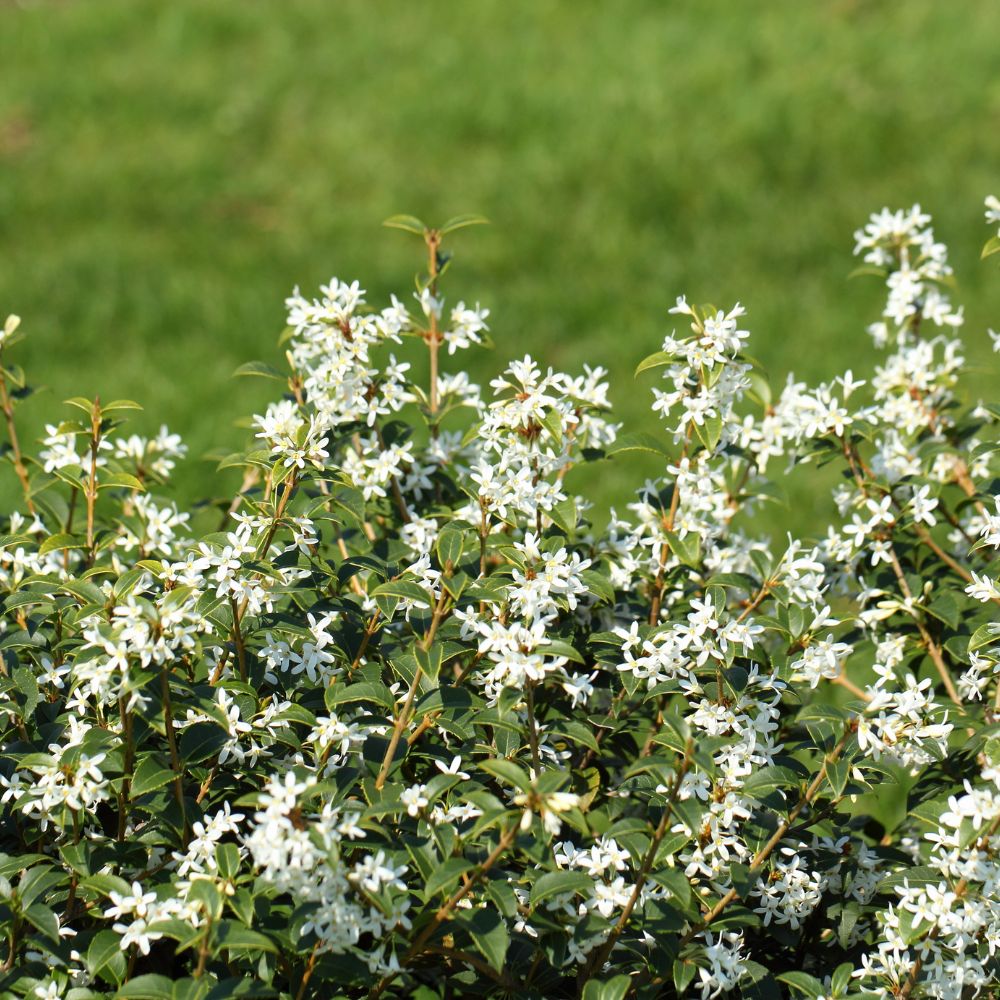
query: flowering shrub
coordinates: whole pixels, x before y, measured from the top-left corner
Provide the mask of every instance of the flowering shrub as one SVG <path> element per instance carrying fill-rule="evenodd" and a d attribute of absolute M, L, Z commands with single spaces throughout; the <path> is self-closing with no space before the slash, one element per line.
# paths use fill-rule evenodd
<path fill-rule="evenodd" d="M 0 539 L 3 852 L 0 856 L 0 991 L 4 997 L 574 997 L 995 997 L 1000 943 L 1000 605 L 997 407 L 962 402 L 961 310 L 950 303 L 947 255 L 918 207 L 872 216 L 855 250 L 887 286 L 886 309 L 869 330 L 886 359 L 863 379 L 848 371 L 815 388 L 790 379 L 775 399 L 745 349 L 744 310 L 674 305 L 677 327 L 637 373 L 658 372 L 649 430 L 623 437 L 610 416 L 604 370 L 559 374 L 522 358 L 483 389 L 440 363 L 488 338 L 488 310 L 442 300 L 443 238 L 474 216 L 434 230 L 406 216 L 388 222 L 425 240 L 428 264 L 413 306 L 368 307 L 359 285 L 332 280 L 314 300 L 295 292 L 288 301 L 287 373 L 257 362 L 239 372 L 278 380 L 286 392 L 255 420 L 252 445 L 221 463 L 244 473 L 238 496 L 189 515 L 161 494 L 184 445 L 164 428 L 154 440 L 124 435 L 121 419 L 135 404 L 77 398 L 32 458 L 18 445 L 14 408 L 30 391 L 10 356 L 20 334 L 15 316 L 3 327 L 0 397 L 23 501 Z M 772 542 L 754 526 L 772 474 L 823 463 L 840 469 L 835 518 L 816 539 Z M 661 454 L 665 471 L 597 532 L 565 474 L 634 448 Z M 895 785 L 903 816 L 867 815 L 864 794 Z M 410 380 L 406 340 L 422 340 L 430 357 L 429 385 Z"/>

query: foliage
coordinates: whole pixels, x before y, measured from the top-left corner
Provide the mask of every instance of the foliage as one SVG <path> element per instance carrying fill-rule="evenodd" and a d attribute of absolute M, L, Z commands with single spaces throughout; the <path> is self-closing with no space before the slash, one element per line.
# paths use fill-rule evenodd
<path fill-rule="evenodd" d="M 663 307 L 682 289 L 696 302 L 742 300 L 753 313 L 753 352 L 778 384 L 792 371 L 812 384 L 863 358 L 875 362 L 863 325 L 878 305 L 876 282 L 846 283 L 841 251 L 863 208 L 919 199 L 935 214 L 962 284 L 970 330 L 998 324 L 1000 285 L 977 261 L 976 204 L 955 205 L 957 163 L 964 192 L 994 190 L 1000 130 L 981 127 L 999 114 L 996 1 L 768 0 L 634 0 L 625 17 L 617 4 L 506 1 L 394 3 L 389 14 L 365 0 L 296 0 L 292 3 L 22 0 L 0 4 L 0 239 L 0 303 L 31 320 L 18 360 L 52 392 L 52 402 L 23 408 L 19 420 L 25 438 L 41 435 L 43 412 L 72 395 L 137 398 L 146 409 L 129 424 L 134 432 L 154 435 L 161 421 L 182 435 L 191 455 L 172 478 L 179 504 L 237 489 L 236 473 L 216 477 L 204 453 L 242 443 L 229 417 L 266 406 L 268 383 L 227 378 L 246 359 L 269 356 L 284 297 L 295 282 L 310 290 L 333 274 L 363 276 L 370 301 L 383 303 L 412 269 L 407 240 L 385 240 L 377 221 L 401 209 L 439 221 L 473 206 L 493 220 L 491 230 L 458 232 L 463 295 L 493 309 L 493 332 L 505 360 L 529 353 L 564 372 L 599 363 L 609 370 L 616 419 L 638 429 L 648 414 L 646 393 L 632 391 L 631 370 L 663 337 Z M 595 501 L 600 516 L 659 467 L 654 456 L 632 451 L 626 461 L 574 470 L 569 481 Z M 829 517 L 829 491 L 788 481 L 792 509 L 761 512 L 761 530 L 809 532 L 815 515 Z M 989 394 L 982 339 L 968 343 L 969 392 Z M 483 386 L 495 375 L 493 358 L 475 353 L 464 365 Z M 411 375 L 424 384 L 427 369 L 414 357 Z"/>
<path fill-rule="evenodd" d="M 237 374 L 277 382 L 285 394 L 254 419 L 251 445 L 220 463 L 243 474 L 239 495 L 192 516 L 160 494 L 184 447 L 165 427 L 154 440 L 124 435 L 123 419 L 138 404 L 74 398 L 35 458 L 18 443 L 15 407 L 31 390 L 10 356 L 22 333 L 11 316 L 0 340 L 0 401 L 24 504 L 0 539 L 3 853 L 0 864 L 3 997 L 496 996 L 611 998 L 669 996 L 971 996 L 995 989 L 1000 928 L 1000 679 L 996 406 L 961 402 L 961 311 L 950 303 L 948 257 L 918 207 L 876 215 L 857 235 L 857 251 L 887 285 L 887 307 L 869 331 L 888 356 L 867 380 L 848 371 L 813 389 L 791 379 L 775 398 L 745 347 L 744 310 L 675 303 L 682 328 L 637 366 L 639 380 L 657 378 L 650 426 L 625 437 L 610 417 L 602 368 L 568 376 L 520 359 L 492 381 L 489 398 L 449 359 L 488 340 L 487 309 L 443 302 L 447 234 L 485 220 L 466 215 L 435 229 L 407 215 L 386 223 L 422 239 L 427 256 L 412 315 L 400 298 L 374 311 L 359 286 L 332 279 L 314 301 L 296 292 L 287 300 L 286 371 L 255 361 Z M 838 468 L 837 520 L 776 548 L 753 532 L 780 463 Z M 666 466 L 601 533 L 565 483 L 569 468 L 637 449 L 652 452 Z M 864 814 L 858 797 L 902 783 L 907 813 L 891 826 Z M 409 377 L 409 342 L 424 343 L 431 377 L 426 386 Z M 218 530 L 194 530 L 213 511 Z"/>

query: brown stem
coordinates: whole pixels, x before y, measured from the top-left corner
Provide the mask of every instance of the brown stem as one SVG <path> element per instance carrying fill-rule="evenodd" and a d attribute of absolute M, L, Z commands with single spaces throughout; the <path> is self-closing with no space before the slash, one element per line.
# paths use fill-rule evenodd
<path fill-rule="evenodd" d="M 492 968 L 487 962 L 477 956 L 466 951 L 433 944 L 425 945 L 425 951 L 449 959 L 467 964 L 492 980 L 503 985 L 511 992 L 515 991 L 516 985 L 509 976 Z"/>
<path fill-rule="evenodd" d="M 379 617 L 377 610 L 372 616 L 368 623 L 356 654 L 349 669 L 350 674 L 356 669 L 367 650 L 371 639 L 376 631 Z"/>
<path fill-rule="evenodd" d="M 217 763 L 211 770 L 209 774 L 202 783 L 195 800 L 196 804 L 200 805 L 208 793 L 218 770 Z"/>
<path fill-rule="evenodd" d="M 209 955 L 209 941 L 213 924 L 211 914 L 206 911 L 206 917 L 204 933 L 199 946 L 198 962 L 193 974 L 193 978 L 200 978 L 204 973 Z"/>
<path fill-rule="evenodd" d="M 972 582 L 973 578 L 972 573 L 943 550 L 933 538 L 928 530 L 921 525 L 914 523 L 914 529 L 921 542 L 927 546 L 935 555 L 945 563 L 957 574 L 967 582 Z M 1000 606 L 1000 598 L 994 597 L 989 599 Z"/>
<path fill-rule="evenodd" d="M 73 523 L 78 496 L 80 492 L 78 488 L 72 487 L 69 500 L 67 515 L 64 527 L 65 533 L 70 534 L 72 530 Z M 68 574 L 70 566 L 70 554 L 71 550 L 67 548 L 63 552 L 63 569 Z"/>
<path fill-rule="evenodd" d="M 962 700 L 955 686 L 949 669 L 943 658 L 942 654 L 914 607 L 913 612 L 913 619 L 920 634 L 924 645 L 941 678 L 950 699 L 958 706 L 962 707 Z M 891 565 L 907 604 L 913 606 L 913 595 L 891 543 L 888 547 Z"/>
<path fill-rule="evenodd" d="M 12 969 L 18 950 L 18 933 L 20 929 L 20 919 L 15 917 L 12 929 L 8 934 L 8 955 L 2 966 L 0 966 L 0 971 L 7 973 Z"/>
<path fill-rule="evenodd" d="M 607 734 L 611 732 L 610 723 L 619 719 L 618 710 L 628 694 L 627 688 L 623 687 L 614 698 L 602 723 L 596 725 L 597 731 L 594 736 L 595 743 L 599 746 Z M 585 769 L 593 759 L 597 752 L 592 748 L 588 748 L 579 765 L 580 770 Z M 624 714 L 628 715 L 628 708 Z"/>
<path fill-rule="evenodd" d="M 481 579 L 486 576 L 487 560 L 487 542 L 489 531 L 488 517 L 485 503 L 480 499 L 481 520 L 479 533 L 480 549 L 480 558 L 479 575 Z"/>
<path fill-rule="evenodd" d="M 918 977 L 923 966 L 923 958 L 918 956 L 905 982 L 896 996 L 903 1000 L 910 996 L 917 982 Z M 981 850 L 988 846 L 989 840 L 1000 828 L 1000 816 L 997 816 L 975 846 L 975 850 Z M 925 944 L 936 939 L 940 932 L 940 924 L 936 922 L 929 932 L 921 939 Z M 962 878 L 955 886 L 954 895 L 959 898 L 963 897 L 968 886 L 968 878 Z"/>
<path fill-rule="evenodd" d="M 21 451 L 14 418 L 13 405 L 8 390 L 4 371 L 0 366 L 0 400 L 7 427 L 12 453 L 14 467 L 21 484 L 28 512 L 35 516 L 36 509 L 32 499 L 29 477 Z"/>
<path fill-rule="evenodd" d="M 279 526 L 297 482 L 294 470 L 285 481 L 281 495 L 271 521 L 268 532 L 261 550 L 261 554 L 266 557 L 267 552 Z"/>
<path fill-rule="evenodd" d="M 401 520 L 406 524 L 410 523 L 412 519 L 408 508 L 399 485 L 399 481 L 395 475 L 390 475 L 390 486 L 395 504 L 400 515 Z M 376 434 L 381 450 L 385 450 L 385 441 L 381 429 L 376 427 Z"/>
<path fill-rule="evenodd" d="M 408 745 L 413 746 L 425 732 L 432 727 L 441 712 L 437 711 L 426 714 L 413 732 L 407 738 Z M 467 666 L 455 677 L 452 687 L 459 687 L 484 654 L 477 653 Z"/>
<path fill-rule="evenodd" d="M 230 604 L 233 616 L 233 624 L 232 637 L 236 647 L 239 667 L 240 679 L 245 683 L 247 680 L 247 667 L 245 646 L 241 626 L 241 612 L 234 597 L 230 594 Z"/>
<path fill-rule="evenodd" d="M 405 701 L 397 716 L 386 752 L 375 783 L 376 790 L 381 790 L 390 770 L 403 730 L 408 722 L 410 713 L 418 685 L 423 673 L 422 668 L 418 665 L 407 693 Z M 423 640 L 422 648 L 426 653 L 430 648 L 443 615 L 448 592 L 442 586 L 429 629 Z"/>
<path fill-rule="evenodd" d="M 785 835 L 803 809 L 810 804 L 818 793 L 826 776 L 827 766 L 838 759 L 853 730 L 848 729 L 833 750 L 825 757 L 823 766 L 789 814 L 788 818 L 781 823 L 768 841 L 755 856 L 750 866 L 749 874 L 751 878 L 758 873 Z M 696 936 L 704 931 L 738 896 L 737 890 L 732 887 L 700 921 L 680 938 L 681 948 Z"/>
<path fill-rule="evenodd" d="M 667 558 L 670 547 L 668 541 L 664 538 L 660 549 L 659 564 L 654 589 L 649 618 L 649 625 L 656 625 L 659 619 Z M 669 510 L 663 522 L 663 529 L 668 532 L 673 530 L 674 522 L 679 504 L 680 496 L 679 482 L 675 480 L 672 492 Z M 681 456 L 679 461 L 683 461 L 687 454 L 691 439 L 691 426 L 689 423 Z"/>
<path fill-rule="evenodd" d="M 941 678 L 949 697 L 956 705 L 961 706 L 962 701 L 940 650 L 914 608 L 913 618 L 924 645 Z M 868 496 L 869 492 L 858 466 L 858 457 L 853 447 L 848 443 L 846 435 L 841 435 L 841 441 L 844 455 L 848 462 L 856 483 L 863 495 Z M 891 565 L 903 595 L 908 604 L 913 605 L 913 595 L 901 567 L 891 542 L 888 546 Z"/>
<path fill-rule="evenodd" d="M 438 389 L 439 349 L 441 340 L 436 313 L 432 307 L 429 317 L 429 328 L 425 339 L 429 349 L 429 395 L 430 429 L 432 437 L 437 437 L 438 433 L 437 413 L 439 408 Z M 428 273 L 429 281 L 428 288 L 432 297 L 436 299 L 438 276 L 438 251 L 440 247 L 441 237 L 437 230 L 429 229 L 424 235 L 428 253 Z"/>
<path fill-rule="evenodd" d="M 736 622 L 743 622 L 760 604 L 766 597 L 774 584 L 774 577 L 770 577 L 764 581 L 756 594 L 745 608 L 738 618 Z"/>
<path fill-rule="evenodd" d="M 265 557 L 276 533 L 292 493 L 297 483 L 294 470 L 285 481 L 283 489 L 273 514 L 267 535 L 259 552 Z M 248 595 L 234 609 L 234 640 L 237 646 L 237 653 L 240 654 L 243 640 L 241 629 L 241 622 L 249 603 Z M 210 684 L 215 685 L 221 677 L 230 653 L 227 649 L 220 658 L 210 678 Z M 246 667 L 244 659 L 241 663 L 241 679 L 246 681 Z M 234 600 L 231 596 L 229 601 L 234 605 Z M 245 649 L 242 654 L 245 658 Z M 263 574 L 257 574 L 258 578 Z"/>
<path fill-rule="evenodd" d="M 833 679 L 833 683 L 842 686 L 853 694 L 858 698 L 865 701 L 871 701 L 872 696 L 849 679 L 843 671 L 843 666 L 840 673 Z"/>
<path fill-rule="evenodd" d="M 314 946 L 308 960 L 296 994 L 296 1000 L 303 1000 L 306 989 L 314 971 L 319 955 L 318 951 L 319 941 Z"/>
<path fill-rule="evenodd" d="M 161 671 L 161 690 L 163 703 L 164 725 L 174 776 L 173 782 L 174 794 L 180 811 L 182 823 L 182 842 L 186 844 L 187 840 L 188 828 L 182 781 L 183 770 L 178 750 L 172 714 L 172 703 L 170 693 L 168 672 L 165 665 Z"/>
<path fill-rule="evenodd" d="M 99 399 L 95 398 L 92 408 L 91 417 L 90 462 L 90 469 L 86 487 L 87 517 L 87 544 L 88 554 L 87 565 L 93 564 L 95 555 L 94 517 L 97 492 L 97 461 L 100 442 L 100 412 Z"/>
<path fill-rule="evenodd" d="M 342 536 L 338 533 L 336 541 L 341 555 L 344 560 L 350 557 L 346 544 Z M 350 584 L 352 589 L 357 595 L 362 596 L 364 591 L 356 576 L 352 575 L 350 579 Z"/>
<path fill-rule="evenodd" d="M 405 967 L 419 954 L 443 922 L 447 919 L 458 904 L 469 895 L 476 886 L 513 842 L 521 821 L 520 816 L 503 833 L 496 847 L 484 861 L 469 877 L 467 882 L 454 892 L 445 904 L 437 910 L 433 918 L 406 952 L 400 964 Z M 368 994 L 369 1000 L 376 1000 L 396 977 L 397 973 L 389 973 Z"/>
<path fill-rule="evenodd" d="M 119 843 L 123 843 L 125 839 L 130 791 L 134 762 L 133 720 L 131 712 L 127 710 L 124 697 L 119 699 L 119 708 L 125 740 L 125 750 L 123 766 L 123 774 L 117 837 Z"/>
<path fill-rule="evenodd" d="M 968 582 L 972 580 L 971 573 L 942 549 L 933 538 L 925 527 L 915 523 L 913 526 L 916 534 L 925 545 L 939 558 L 944 562 L 955 572 Z"/>
<path fill-rule="evenodd" d="M 239 509 L 245 493 L 260 481 L 260 471 L 255 466 L 244 470 L 242 482 L 237 492 L 223 514 L 219 530 L 225 530 L 232 515 Z"/>
<path fill-rule="evenodd" d="M 526 696 L 528 723 L 528 735 L 532 758 L 533 773 L 533 780 L 538 780 L 541 774 L 541 770 L 538 735 L 534 704 L 534 682 L 529 680 L 526 686 Z"/>
<path fill-rule="evenodd" d="M 645 883 L 654 863 L 661 843 L 669 827 L 669 823 L 680 787 L 692 761 L 694 747 L 693 742 L 689 739 L 686 746 L 684 756 L 676 773 L 664 810 L 638 872 L 632 892 L 616 923 L 610 932 L 607 939 L 586 965 L 578 980 L 578 986 L 581 990 L 588 979 L 604 966 L 626 926 L 637 903 Z"/>
<path fill-rule="evenodd" d="M 956 481 L 968 498 L 972 499 L 977 510 L 983 517 L 987 516 L 987 512 L 983 503 L 979 498 L 979 492 L 969 474 L 967 464 L 960 458 L 956 457 L 954 467 Z"/>

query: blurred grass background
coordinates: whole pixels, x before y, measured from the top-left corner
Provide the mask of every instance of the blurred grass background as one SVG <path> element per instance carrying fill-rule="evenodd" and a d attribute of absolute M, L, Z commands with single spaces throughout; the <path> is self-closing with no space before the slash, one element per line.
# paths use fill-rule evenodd
<path fill-rule="evenodd" d="M 875 360 L 864 326 L 876 317 L 883 293 L 874 279 L 850 281 L 852 232 L 874 209 L 920 202 L 936 216 L 938 236 L 950 244 L 967 312 L 970 356 L 987 362 L 986 325 L 1000 323 L 1000 284 L 995 267 L 980 263 L 983 195 L 1000 189 L 1000 76 L 996 53 L 1000 16 L 997 0 L 803 3 L 799 0 L 646 2 L 337 2 L 41 0 L 0 5 L 0 312 L 19 312 L 29 337 L 17 357 L 50 392 L 21 408 L 29 440 L 63 411 L 58 401 L 75 394 L 137 398 L 148 408 L 133 423 L 151 431 L 163 420 L 187 439 L 193 454 L 177 481 L 183 501 L 208 492 L 214 472 L 197 456 L 244 439 L 234 420 L 263 406 L 275 384 L 228 377 L 249 358 L 277 361 L 284 297 L 296 283 L 309 292 L 332 275 L 359 279 L 378 305 L 393 291 L 408 296 L 420 258 L 411 238 L 378 227 L 387 215 L 407 211 L 434 223 L 462 212 L 483 212 L 493 225 L 457 234 L 446 294 L 489 306 L 496 352 L 461 356 L 483 380 L 524 351 L 563 370 L 598 363 L 612 370 L 615 408 L 631 430 L 647 422 L 650 376 L 636 386 L 631 371 L 673 325 L 665 310 L 682 291 L 695 301 L 747 304 L 752 348 L 779 385 L 791 369 L 813 381 Z M 603 507 L 653 471 L 643 460 L 622 458 L 577 481 Z M 774 523 L 803 527 L 825 491 L 794 489 L 792 509 Z"/>

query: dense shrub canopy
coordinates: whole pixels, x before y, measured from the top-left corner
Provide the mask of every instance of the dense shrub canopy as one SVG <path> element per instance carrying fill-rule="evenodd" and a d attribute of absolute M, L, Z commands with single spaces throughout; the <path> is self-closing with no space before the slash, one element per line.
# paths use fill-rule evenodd
<path fill-rule="evenodd" d="M 917 208 L 876 214 L 857 236 L 856 254 L 887 284 L 886 309 L 869 330 L 886 357 L 871 373 L 846 372 L 814 388 L 791 379 L 775 398 L 747 351 L 743 308 L 694 307 L 681 296 L 671 310 L 677 327 L 636 374 L 656 383 L 649 427 L 624 435 L 609 413 L 604 370 L 562 375 L 522 358 L 482 389 L 451 363 L 458 352 L 489 341 L 485 309 L 443 303 L 444 239 L 474 216 L 432 230 L 408 216 L 388 221 L 427 245 L 415 303 L 369 308 L 359 285 L 332 280 L 315 299 L 292 294 L 284 342 L 288 371 L 251 362 L 239 374 L 276 379 L 285 394 L 254 420 L 251 447 L 220 464 L 244 470 L 239 495 L 184 513 L 162 491 L 184 445 L 165 428 L 152 440 L 126 434 L 121 419 L 135 403 L 77 399 L 34 457 L 18 444 L 14 408 L 31 393 L 11 356 L 20 332 L 16 316 L 3 328 L 0 396 L 23 502 L 0 539 L 3 851 L 0 861 L 1 995 L 14 997 L 495 996 L 615 998 L 668 996 L 967 997 L 995 990 L 1000 940 L 1000 735 L 997 408 L 962 399 L 961 310 L 950 303 L 947 255 Z M 837 516 L 810 540 L 767 538 L 756 524 L 777 477 L 796 465 L 838 468 Z M 664 469 L 598 532 L 566 472 L 638 448 L 662 455 Z M 432 372 L 426 387 L 409 378 L 410 341 L 423 341 Z M 890 787 L 905 809 L 872 808 Z"/>

